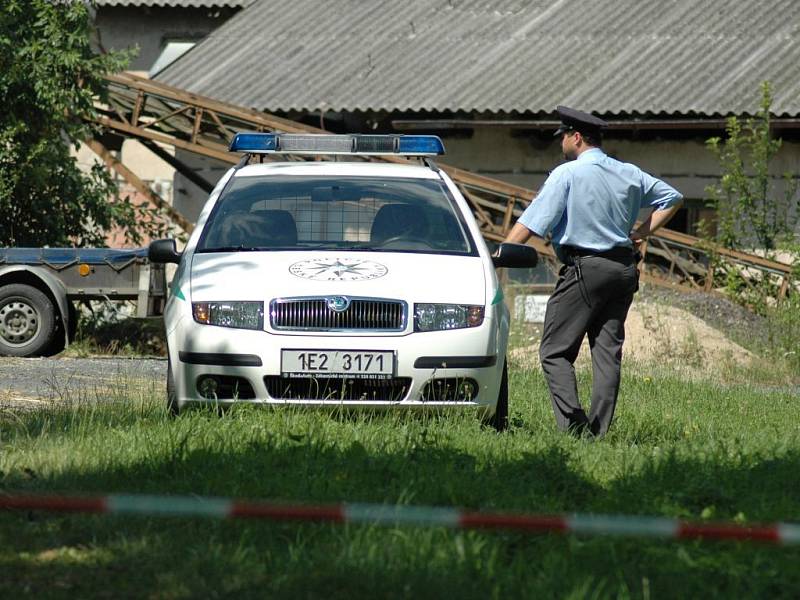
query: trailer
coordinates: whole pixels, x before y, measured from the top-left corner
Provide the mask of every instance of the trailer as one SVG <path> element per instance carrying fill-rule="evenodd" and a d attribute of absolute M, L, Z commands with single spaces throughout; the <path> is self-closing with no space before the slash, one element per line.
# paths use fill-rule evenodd
<path fill-rule="evenodd" d="M 151 263 L 147 258 L 148 248 L 125 249 L 91 248 L 0 248 L 0 355 L 22 357 L 52 355 L 64 349 L 74 337 L 77 318 L 75 302 L 93 300 L 120 301 L 136 301 L 136 317 L 161 316 L 166 301 L 167 287 L 164 265 Z"/>

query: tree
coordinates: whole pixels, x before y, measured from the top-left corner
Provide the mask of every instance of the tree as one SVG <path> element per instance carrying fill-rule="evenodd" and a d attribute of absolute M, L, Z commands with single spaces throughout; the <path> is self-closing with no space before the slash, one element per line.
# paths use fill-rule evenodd
<path fill-rule="evenodd" d="M 86 119 L 94 114 L 94 98 L 103 99 L 106 91 L 104 75 L 124 68 L 129 56 L 123 53 L 98 55 L 91 48 L 92 25 L 87 3 L 81 0 L 0 0 L 0 246 L 23 246 L 104 245 L 104 232 L 119 226 L 136 239 L 136 209 L 126 201 L 116 199 L 116 185 L 107 170 L 99 164 L 87 172 L 81 170 L 70 150 L 93 133 Z"/>
<path fill-rule="evenodd" d="M 730 249 L 751 248 L 759 249 L 768 257 L 780 244 L 791 240 L 799 219 L 800 199 L 797 194 L 797 183 L 790 174 L 784 174 L 784 189 L 776 192 L 769 164 L 781 147 L 782 141 L 771 137 L 770 126 L 771 90 L 768 82 L 763 82 L 761 89 L 762 93 L 761 106 L 754 119 L 747 119 L 743 125 L 735 116 L 727 119 L 725 140 L 715 136 L 707 141 L 707 146 L 720 161 L 722 176 L 717 185 L 706 187 L 712 206 L 716 208 L 718 217 L 717 242 Z"/>

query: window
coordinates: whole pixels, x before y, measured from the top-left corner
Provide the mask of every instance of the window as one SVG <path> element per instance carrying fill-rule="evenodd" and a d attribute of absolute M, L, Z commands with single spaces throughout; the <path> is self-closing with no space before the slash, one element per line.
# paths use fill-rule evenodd
<path fill-rule="evenodd" d="M 235 178 L 219 201 L 206 225 L 197 250 L 208 251 L 260 249 L 304 249 L 331 250 L 335 249 L 475 254 L 474 245 L 442 181 L 420 179 L 382 179 L 366 177 L 311 177 L 241 176 Z"/>
<path fill-rule="evenodd" d="M 167 41 L 162 51 L 148 72 L 148 76 L 152 78 L 184 54 L 194 46 L 196 42 L 192 41 Z"/>

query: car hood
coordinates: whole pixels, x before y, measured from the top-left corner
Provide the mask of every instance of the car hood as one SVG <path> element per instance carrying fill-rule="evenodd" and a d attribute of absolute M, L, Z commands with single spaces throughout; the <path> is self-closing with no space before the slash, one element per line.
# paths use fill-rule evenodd
<path fill-rule="evenodd" d="M 284 297 L 341 295 L 398 299 L 415 302 L 456 303 L 481 305 L 486 303 L 485 276 L 481 257 L 409 253 L 321 252 L 293 252 L 274 251 L 264 252 L 202 253 L 192 257 L 190 293 L 193 301 L 269 300 Z"/>

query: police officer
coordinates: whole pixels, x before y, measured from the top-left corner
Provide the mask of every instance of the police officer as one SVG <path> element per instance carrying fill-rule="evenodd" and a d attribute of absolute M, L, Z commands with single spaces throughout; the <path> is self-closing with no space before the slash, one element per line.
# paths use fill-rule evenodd
<path fill-rule="evenodd" d="M 603 436 L 611 425 L 618 394 L 625 320 L 635 292 L 638 288 L 637 250 L 644 239 L 666 223 L 678 209 L 683 198 L 678 191 L 634 166 L 611 158 L 601 150 L 601 130 L 607 123 L 591 115 L 562 105 L 557 110 L 562 123 L 557 132 L 566 162 L 552 171 L 535 198 L 511 230 L 506 241 L 524 244 L 533 234 L 542 238 L 551 235 L 554 250 L 562 263 L 556 287 L 547 304 L 539 358 L 549 387 L 557 424 L 561 430 Z M 591 405 L 588 417 L 579 402 L 573 365 L 583 340 L 587 334 L 592 357 L 593 377 Z M 641 209 L 650 209 L 649 215 L 639 227 L 632 229 Z"/>

